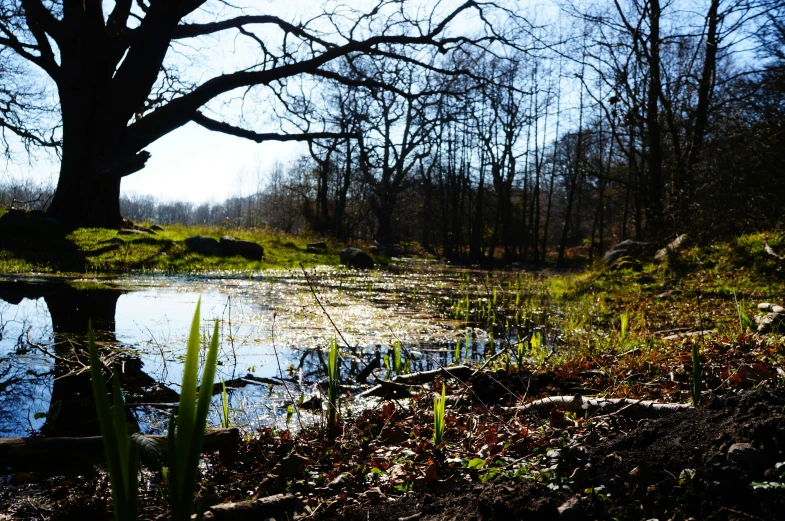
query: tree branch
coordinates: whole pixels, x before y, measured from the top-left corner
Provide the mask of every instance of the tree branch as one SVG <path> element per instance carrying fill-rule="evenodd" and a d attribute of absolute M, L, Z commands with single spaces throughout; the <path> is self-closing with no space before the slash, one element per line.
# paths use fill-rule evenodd
<path fill-rule="evenodd" d="M 270 24 L 277 25 L 286 32 L 294 34 L 309 41 L 317 43 L 328 49 L 338 46 L 337 45 L 319 38 L 303 29 L 278 17 L 269 15 L 247 15 L 237 17 L 230 19 L 212 23 L 198 24 L 186 24 L 180 25 L 174 30 L 173 39 L 179 39 L 190 38 L 215 33 L 224 30 L 232 28 L 240 29 L 246 25 L 259 24 Z"/>
<path fill-rule="evenodd" d="M 196 123 L 209 130 L 247 139 L 259 143 L 270 141 L 278 141 L 282 142 L 291 141 L 311 141 L 317 139 L 339 139 L 353 137 L 354 134 L 335 132 L 311 132 L 296 134 L 268 133 L 259 133 L 209 118 L 200 112 L 195 112 L 191 119 Z"/>

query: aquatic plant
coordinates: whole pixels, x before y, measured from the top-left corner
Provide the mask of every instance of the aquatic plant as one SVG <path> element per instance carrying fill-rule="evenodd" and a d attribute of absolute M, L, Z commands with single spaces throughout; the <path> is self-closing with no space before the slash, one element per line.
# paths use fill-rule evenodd
<path fill-rule="evenodd" d="M 168 474 L 170 486 L 171 510 L 171 521 L 188 521 L 191 517 L 196 484 L 199 477 L 199 465 L 208 411 L 210 406 L 218 353 L 218 323 L 216 319 L 202 374 L 201 383 L 197 391 L 198 366 L 200 343 L 200 301 L 195 311 L 188 340 L 184 366 L 178 414 L 170 419 L 169 430 L 169 465 Z"/>
<path fill-rule="evenodd" d="M 221 424 L 222 428 L 231 428 L 231 421 L 229 417 L 229 411 L 228 396 L 225 384 L 223 377 L 221 381 L 222 387 L 222 391 L 221 395 L 222 399 L 221 418 Z"/>
<path fill-rule="evenodd" d="M 88 326 L 88 347 L 92 388 L 100 426 L 111 487 L 115 519 L 119 521 L 132 521 L 137 518 L 138 504 L 138 485 L 139 447 L 129 439 L 126 423 L 125 408 L 117 375 L 113 373 L 113 405 L 110 407 L 106 385 L 101 369 L 101 364 L 97 351 L 92 327 Z"/>
<path fill-rule="evenodd" d="M 328 409 L 327 424 L 329 432 L 334 432 L 337 427 L 337 411 L 338 389 L 339 372 L 338 361 L 338 346 L 337 341 L 334 336 L 330 342 L 328 356 L 327 372 L 328 382 Z"/>
<path fill-rule="evenodd" d="M 446 387 L 442 383 L 441 390 L 441 399 L 438 396 L 434 397 L 434 444 L 438 446 L 442 441 L 445 429 L 445 422 L 444 418 L 446 401 L 445 392 Z"/>

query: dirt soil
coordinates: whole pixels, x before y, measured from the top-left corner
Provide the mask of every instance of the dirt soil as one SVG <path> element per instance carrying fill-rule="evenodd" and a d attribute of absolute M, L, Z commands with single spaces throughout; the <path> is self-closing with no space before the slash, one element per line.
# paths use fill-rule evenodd
<path fill-rule="evenodd" d="M 618 434 L 595 444 L 578 457 L 562 457 L 558 470 L 572 476 L 569 488 L 552 489 L 545 485 L 520 479 L 506 479 L 468 485 L 453 491 L 440 491 L 438 482 L 394 501 L 386 500 L 341 511 L 328 509 L 314 518 L 320 520 L 392 521 L 481 520 L 588 520 L 601 519 L 718 520 L 785 520 L 785 488 L 777 486 L 782 479 L 774 464 L 785 459 L 785 392 L 748 391 L 722 399 L 716 398 L 699 408 L 683 412 L 655 421 L 645 422 L 625 434 Z M 736 443 L 750 443 L 753 450 L 736 449 L 728 451 Z M 767 486 L 755 488 L 752 482 L 766 482 Z"/>

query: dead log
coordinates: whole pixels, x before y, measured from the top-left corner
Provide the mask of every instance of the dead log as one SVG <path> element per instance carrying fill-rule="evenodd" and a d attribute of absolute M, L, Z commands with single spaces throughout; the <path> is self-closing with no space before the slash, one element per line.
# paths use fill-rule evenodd
<path fill-rule="evenodd" d="M 456 366 L 454 367 L 444 367 L 435 370 L 411 373 L 397 376 L 392 379 L 393 382 L 406 385 L 421 384 L 433 381 L 439 376 L 452 377 L 461 380 L 467 380 L 475 373 L 473 368 L 466 366 Z"/>
<path fill-rule="evenodd" d="M 0 438 L 0 468 L 13 467 L 15 471 L 50 471 L 63 472 L 75 469 L 85 469 L 105 462 L 104 452 L 101 435 L 90 437 L 43 437 L 21 438 Z M 236 459 L 239 445 L 239 430 L 235 428 L 209 430 L 205 432 L 203 452 L 219 451 L 221 461 L 228 465 Z M 161 435 L 147 436 L 163 446 L 167 443 L 167 436 Z"/>
<path fill-rule="evenodd" d="M 573 396 L 555 396 L 538 399 L 516 408 L 521 411 L 535 411 L 542 415 L 546 415 L 553 409 L 558 407 L 574 413 L 581 414 L 587 413 L 592 415 L 596 413 L 609 414 L 613 413 L 620 414 L 633 419 L 642 419 L 657 418 L 692 408 L 692 404 L 674 403 L 662 403 L 645 400 L 637 400 L 626 398 L 589 398 L 578 395 Z"/>
<path fill-rule="evenodd" d="M 279 519 L 292 519 L 295 511 L 302 511 L 302 503 L 300 499 L 292 495 L 279 494 L 250 501 L 218 504 L 211 507 L 205 513 L 203 519 L 217 521 L 233 521 L 256 520 L 272 518 Z"/>
<path fill-rule="evenodd" d="M 404 384 L 388 381 L 380 380 L 378 384 L 354 396 L 355 399 L 365 398 L 373 396 L 388 399 L 396 399 L 407 398 L 411 396 L 410 386 Z"/>

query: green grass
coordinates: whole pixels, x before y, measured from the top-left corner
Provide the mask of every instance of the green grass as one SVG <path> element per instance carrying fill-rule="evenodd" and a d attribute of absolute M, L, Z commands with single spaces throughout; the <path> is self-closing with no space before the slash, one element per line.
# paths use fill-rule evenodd
<path fill-rule="evenodd" d="M 233 229 L 216 227 L 171 225 L 154 234 L 118 236 L 125 242 L 120 244 L 105 242 L 117 236 L 117 230 L 98 228 L 82 228 L 74 230 L 56 241 L 43 241 L 38 245 L 33 238 L 24 248 L 18 251 L 4 250 L 0 252 L 0 271 L 7 273 L 57 273 L 66 272 L 89 273 L 158 272 L 178 274 L 183 273 L 216 272 L 245 272 L 266 269 L 278 269 L 298 267 L 299 263 L 335 265 L 339 263 L 338 254 L 343 245 L 328 242 L 328 250 L 323 254 L 306 253 L 307 244 L 318 239 L 312 236 L 287 234 L 269 229 Z M 249 260 L 240 256 L 206 256 L 189 251 L 184 242 L 185 238 L 196 235 L 206 235 L 217 239 L 224 235 L 230 235 L 238 239 L 253 241 L 262 245 L 265 252 L 262 261 Z"/>

